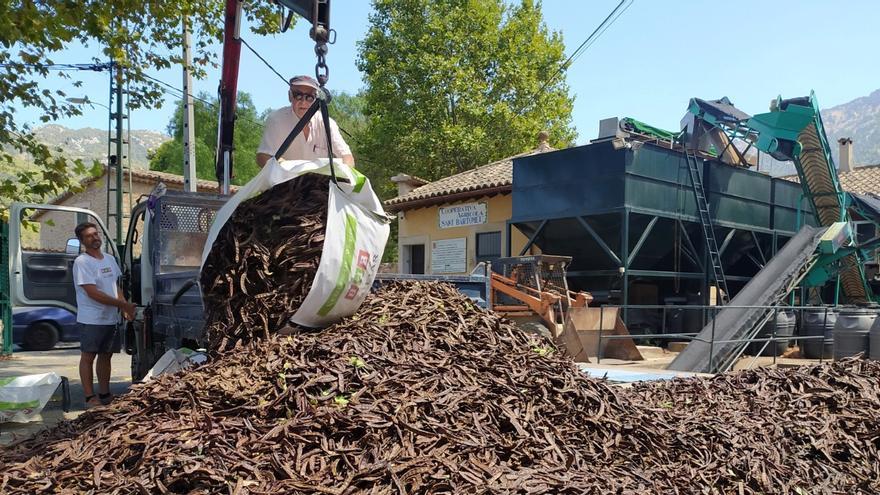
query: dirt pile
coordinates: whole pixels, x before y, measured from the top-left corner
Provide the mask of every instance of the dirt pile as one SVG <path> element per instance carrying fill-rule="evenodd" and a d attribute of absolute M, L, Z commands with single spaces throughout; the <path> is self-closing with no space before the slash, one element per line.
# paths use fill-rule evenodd
<path fill-rule="evenodd" d="M 545 342 L 524 334 L 504 319 L 474 307 L 466 297 L 442 284 L 396 283 L 371 296 L 356 315 L 322 331 L 252 341 L 198 369 L 139 386 L 110 406 L 91 411 L 77 419 L 3 454 L 3 492 L 71 491 L 274 493 L 436 492 L 469 493 L 482 491 L 577 492 L 596 483 L 597 466 L 613 461 L 613 447 L 640 426 L 629 420 L 611 388 L 580 373 L 571 362 Z"/>
<path fill-rule="evenodd" d="M 641 385 L 628 390 L 625 398 L 643 419 L 653 418 L 651 429 L 641 433 L 649 436 L 657 449 L 645 452 L 627 471 L 641 473 L 652 481 L 652 490 L 663 493 L 706 490 L 719 493 L 880 493 L 880 365 L 880 361 L 854 360 L 788 369 L 763 368 L 719 375 L 709 379 L 688 379 L 659 384 Z M 633 487 L 630 480 L 620 486 Z"/>
<path fill-rule="evenodd" d="M 0 454 L 3 493 L 75 492 L 272 493 L 865 493 L 880 492 L 880 362 L 857 360 L 786 370 L 762 369 L 622 389 L 585 376 L 547 341 L 524 334 L 502 318 L 477 308 L 452 288 L 436 283 L 395 283 L 370 296 L 357 314 L 323 330 L 253 340 L 193 371 L 138 386 L 111 406 L 97 409 Z"/>

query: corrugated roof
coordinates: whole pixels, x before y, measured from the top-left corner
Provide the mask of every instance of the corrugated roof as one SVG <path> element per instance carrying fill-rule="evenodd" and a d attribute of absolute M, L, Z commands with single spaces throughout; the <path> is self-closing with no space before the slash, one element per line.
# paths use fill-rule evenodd
<path fill-rule="evenodd" d="M 848 192 L 864 194 L 869 193 L 880 194 L 880 164 L 873 165 L 859 166 L 848 172 L 838 172 L 838 174 L 842 188 Z M 780 178 L 794 182 L 799 182 L 799 178 L 797 175 L 781 176 Z"/>
<path fill-rule="evenodd" d="M 432 182 L 428 183 L 413 190 L 406 194 L 385 201 L 386 208 L 391 212 L 399 211 L 441 203 L 452 200 L 456 201 L 477 196 L 510 192 L 512 188 L 512 160 L 519 157 L 528 156 L 553 151 L 553 149 L 543 141 L 538 148 Z"/>

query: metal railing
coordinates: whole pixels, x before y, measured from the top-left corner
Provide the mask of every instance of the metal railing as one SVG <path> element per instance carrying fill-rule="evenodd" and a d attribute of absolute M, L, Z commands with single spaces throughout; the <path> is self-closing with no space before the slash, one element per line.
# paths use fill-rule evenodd
<path fill-rule="evenodd" d="M 715 370 L 715 346 L 727 344 L 738 344 L 735 349 L 719 367 L 718 372 L 729 371 L 738 361 L 750 344 L 764 342 L 746 368 L 751 369 L 768 346 L 775 345 L 777 341 L 797 341 L 800 346 L 803 341 L 820 339 L 825 340 L 824 329 L 827 325 L 829 312 L 835 311 L 835 306 L 748 306 L 726 305 L 722 306 L 700 305 L 604 305 L 599 307 L 600 311 L 596 356 L 597 363 L 601 362 L 604 341 L 630 339 L 635 340 L 669 339 L 679 339 L 702 342 L 709 345 L 709 369 Z M 610 331 L 614 328 L 605 328 L 604 311 L 616 309 L 620 312 L 630 310 L 656 310 L 660 311 L 661 333 L 652 333 L 621 335 L 611 335 L 603 334 L 606 330 Z M 723 309 L 757 309 L 766 311 L 747 332 L 749 338 L 727 339 L 716 339 L 716 317 Z M 791 335 L 777 335 L 778 315 L 780 311 L 793 312 L 803 314 L 804 310 L 816 311 L 823 310 L 822 328 L 823 334 L 810 336 L 798 335 L 793 331 Z M 682 319 L 687 311 L 700 311 L 702 323 L 699 332 L 677 332 L 667 333 L 667 315 L 673 311 L 682 312 Z M 757 337 L 765 325 L 772 321 L 771 335 L 767 337 Z M 820 362 L 826 361 L 824 349 L 820 349 L 819 358 L 803 358 Z M 698 337 L 708 325 L 711 329 L 708 339 Z M 772 364 L 776 365 L 778 356 L 772 352 Z M 791 324 L 797 329 L 797 320 Z"/>

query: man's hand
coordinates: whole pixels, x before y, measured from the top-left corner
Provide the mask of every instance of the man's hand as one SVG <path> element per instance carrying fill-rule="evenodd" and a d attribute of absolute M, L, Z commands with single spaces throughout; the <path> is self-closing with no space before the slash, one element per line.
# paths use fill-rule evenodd
<path fill-rule="evenodd" d="M 134 319 L 136 310 L 136 306 L 135 304 L 123 301 L 123 305 L 120 308 L 124 319 L 128 321 L 132 321 Z"/>

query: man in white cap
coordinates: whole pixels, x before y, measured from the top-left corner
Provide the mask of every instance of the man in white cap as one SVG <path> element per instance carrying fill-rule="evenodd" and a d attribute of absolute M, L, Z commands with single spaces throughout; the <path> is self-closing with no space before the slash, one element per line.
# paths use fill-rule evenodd
<path fill-rule="evenodd" d="M 314 102 L 319 88 L 317 81 L 309 76 L 297 76 L 290 79 L 288 95 L 291 105 L 274 111 L 267 117 L 261 142 L 257 151 L 257 162 L 261 168 L 273 157 L 293 128 Z M 303 130 L 292 142 L 281 158 L 289 160 L 309 160 L 329 157 L 327 138 L 321 113 L 317 111 Z M 354 159 L 349 147 L 340 134 L 337 123 L 330 118 L 330 134 L 334 159 L 338 158 L 348 165 L 354 166 Z"/>

